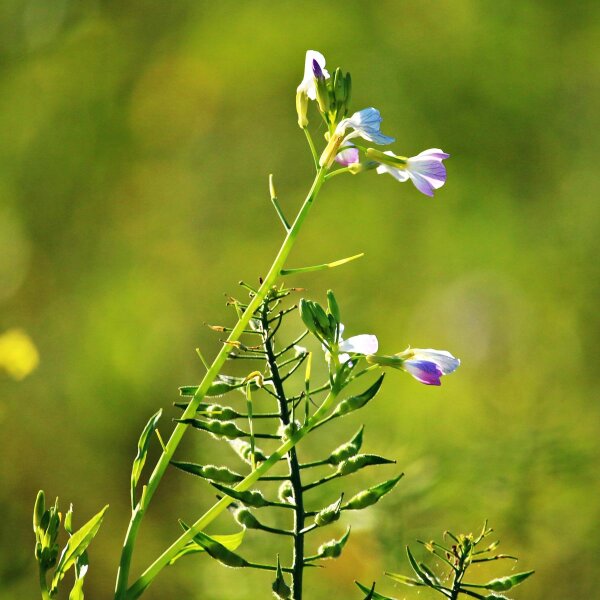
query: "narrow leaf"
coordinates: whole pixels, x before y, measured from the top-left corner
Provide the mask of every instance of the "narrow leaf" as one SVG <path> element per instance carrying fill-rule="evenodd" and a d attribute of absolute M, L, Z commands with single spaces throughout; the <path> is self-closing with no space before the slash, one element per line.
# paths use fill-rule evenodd
<path fill-rule="evenodd" d="M 134 460 L 131 473 L 131 503 L 132 509 L 135 509 L 136 503 L 135 490 L 142 472 L 146 459 L 149 446 L 151 439 L 151 434 L 153 433 L 162 414 L 162 409 L 161 409 L 151 417 L 144 428 L 138 442 L 137 454 Z"/>
<path fill-rule="evenodd" d="M 355 581 L 356 586 L 368 595 L 363 600 L 397 600 L 391 597 L 385 596 L 376 592 L 375 591 L 375 582 L 370 589 L 357 581 Z"/>
<path fill-rule="evenodd" d="M 421 582 L 417 580 L 397 573 L 387 572 L 385 574 L 392 579 L 397 582 L 406 585 L 416 587 L 421 587 L 425 585 Z"/>
<path fill-rule="evenodd" d="M 341 401 L 333 411 L 332 416 L 342 416 L 359 409 L 366 405 L 378 392 L 382 384 L 384 377 L 383 373 L 366 391 L 360 394 Z"/>
<path fill-rule="evenodd" d="M 282 276 L 301 273 L 312 272 L 333 268 L 340 266 L 360 258 L 364 256 L 364 253 L 360 253 L 355 255 L 327 263 L 305 267 L 297 268 L 283 269 L 279 272 Z"/>

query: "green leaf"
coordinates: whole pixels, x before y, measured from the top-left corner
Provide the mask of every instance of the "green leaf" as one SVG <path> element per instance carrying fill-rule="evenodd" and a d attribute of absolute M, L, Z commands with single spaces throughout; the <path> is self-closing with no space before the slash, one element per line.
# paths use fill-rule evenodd
<path fill-rule="evenodd" d="M 375 582 L 370 589 L 357 581 L 355 581 L 356 586 L 368 595 L 363 600 L 397 600 L 394 598 L 382 595 L 374 591 L 375 589 Z"/>
<path fill-rule="evenodd" d="M 417 587 L 421 587 L 426 585 L 415 579 L 405 576 L 401 574 L 389 572 L 384 573 L 393 580 L 399 583 L 410 586 Z"/>
<path fill-rule="evenodd" d="M 190 462 L 176 461 L 171 461 L 171 464 L 177 468 L 187 473 L 198 476 L 202 478 L 223 483 L 237 483 L 243 480 L 243 476 L 225 467 L 220 467 L 212 465 L 202 465 Z"/>
<path fill-rule="evenodd" d="M 406 549 L 409 562 L 415 573 L 424 584 L 430 587 L 434 587 L 436 585 L 435 582 L 430 579 L 429 575 L 422 570 L 420 566 L 415 559 L 409 547 L 407 545 Z"/>
<path fill-rule="evenodd" d="M 211 538 L 229 550 L 236 550 L 242 543 L 245 533 L 245 529 L 242 529 L 240 532 L 232 534 L 216 535 L 211 536 Z M 185 555 L 203 552 L 206 552 L 205 548 L 193 540 L 185 545 L 171 560 L 168 565 L 174 564 L 178 559 Z M 185 531 L 189 530 L 189 527 L 180 521 L 181 526 Z"/>
<path fill-rule="evenodd" d="M 395 478 L 386 481 L 360 492 L 351 498 L 342 508 L 342 510 L 359 510 L 372 505 L 379 501 L 381 498 L 392 490 L 404 474 L 403 473 Z"/>
<path fill-rule="evenodd" d="M 341 401 L 337 406 L 331 415 L 336 417 L 345 415 L 363 407 L 377 394 L 382 384 L 385 375 L 383 373 L 366 391 L 360 394 Z"/>
<path fill-rule="evenodd" d="M 244 558 L 230 550 L 224 545 L 215 539 L 207 535 L 202 532 L 198 532 L 193 539 L 194 542 L 199 545 L 213 558 L 225 566 L 236 568 L 241 568 L 249 565 L 248 563 Z"/>
<path fill-rule="evenodd" d="M 108 508 L 108 504 L 105 507 L 70 537 L 60 556 L 51 585 L 51 589 L 55 591 L 58 585 L 70 567 L 74 565 L 77 560 L 87 548 L 97 533 L 101 525 L 105 513 Z"/>
<path fill-rule="evenodd" d="M 360 258 L 364 256 L 364 253 L 360 253 L 352 256 L 327 263 L 305 267 L 297 268 L 283 269 L 279 272 L 283 276 L 287 275 L 318 271 L 338 267 Z"/>
<path fill-rule="evenodd" d="M 131 473 L 131 503 L 132 509 L 135 509 L 136 504 L 135 491 L 145 463 L 151 438 L 151 434 L 155 431 L 158 421 L 162 414 L 162 409 L 161 409 L 152 416 L 146 425 L 139 439 L 137 454 L 134 460 Z"/>

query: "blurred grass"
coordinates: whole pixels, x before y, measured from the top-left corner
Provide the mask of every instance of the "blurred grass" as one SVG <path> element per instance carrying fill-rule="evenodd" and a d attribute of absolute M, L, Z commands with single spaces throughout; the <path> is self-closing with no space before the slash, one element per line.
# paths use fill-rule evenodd
<path fill-rule="evenodd" d="M 397 136 L 396 150 L 409 155 L 434 146 L 450 152 L 448 185 L 432 201 L 384 176 L 338 177 L 323 192 L 289 264 L 296 267 L 366 251 L 366 258 L 333 272 L 297 278 L 316 298 L 332 286 L 340 300 L 349 332 L 375 332 L 385 350 L 399 351 L 408 345 L 447 348 L 464 360 L 460 372 L 435 391 L 391 372 L 384 393 L 365 415 L 368 449 L 397 457 L 408 477 L 355 531 L 342 559 L 308 575 L 309 598 L 355 597 L 351 579 L 380 580 L 382 569 L 404 569 L 403 545 L 415 537 L 432 538 L 445 529 L 475 530 L 487 516 L 503 537 L 504 550 L 525 558 L 520 567 L 538 570 L 515 598 L 592 598 L 598 552 L 598 404 L 593 400 L 598 354 L 598 132 L 600 11 L 595 1 L 494 3 L 473 1 L 346 3 L 139 1 L 6 0 L 0 9 L 0 331 L 24 329 L 39 349 L 40 367 L 24 381 L 0 378 L 1 481 L 0 599 L 36 597 L 29 510 L 39 487 L 73 503 L 80 523 L 108 501 L 112 507 L 92 551 L 88 595 L 109 598 L 127 515 L 129 469 L 139 431 L 151 413 L 175 399 L 177 385 L 199 381 L 201 369 L 193 348 L 215 353 L 216 340 L 202 324 L 228 320 L 222 293 L 235 293 L 237 280 L 255 281 L 268 266 L 282 234 L 267 199 L 267 173 L 274 172 L 280 199 L 291 213 L 310 184 L 310 157 L 295 121 L 294 98 L 306 49 L 314 48 L 353 73 L 355 109 L 373 105 L 383 111 L 385 132 Z M 251 598 L 270 584 L 267 576 L 227 570 L 193 559 L 161 577 L 147 598 Z M 194 517 L 210 502 L 211 492 L 178 474 L 170 474 L 145 524 L 138 566 L 145 564 L 176 534 L 176 516 Z M 358 421 L 336 430 L 336 442 L 323 438 L 324 454 L 356 429 Z M 187 453 L 214 452 L 190 440 Z"/>

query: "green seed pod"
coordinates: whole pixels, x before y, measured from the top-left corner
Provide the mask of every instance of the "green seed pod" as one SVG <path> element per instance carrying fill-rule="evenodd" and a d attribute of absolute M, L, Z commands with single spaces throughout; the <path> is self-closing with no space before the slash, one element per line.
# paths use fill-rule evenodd
<path fill-rule="evenodd" d="M 250 443 L 241 439 L 235 439 L 233 440 L 228 440 L 230 445 L 242 460 L 251 465 L 252 463 L 252 447 Z M 254 455 L 256 462 L 266 462 L 267 457 L 261 449 L 255 446 L 254 449 Z"/>
<path fill-rule="evenodd" d="M 233 516 L 237 523 L 244 527 L 248 529 L 262 529 L 262 525 L 258 520 L 251 512 L 246 506 L 240 505 L 233 509 L 232 512 Z"/>
<path fill-rule="evenodd" d="M 336 321 L 336 323 L 340 323 L 341 319 L 339 306 L 332 290 L 328 290 L 327 293 L 328 309 L 329 313 L 333 316 Z"/>
<path fill-rule="evenodd" d="M 270 504 L 261 492 L 256 490 L 239 491 L 214 482 L 211 484 L 217 489 L 228 496 L 243 503 L 248 506 L 258 508 L 264 507 Z"/>
<path fill-rule="evenodd" d="M 226 438 L 233 439 L 246 436 L 247 434 L 238 428 L 233 422 L 229 421 L 222 422 L 214 420 L 182 419 L 176 421 L 191 424 L 194 428 L 206 431 L 216 436 L 221 436 Z"/>
<path fill-rule="evenodd" d="M 336 465 L 355 455 L 359 452 L 362 445 L 364 428 L 364 424 L 353 437 L 352 439 L 334 450 L 328 460 L 328 464 Z"/>
<path fill-rule="evenodd" d="M 278 435 L 280 435 L 282 441 L 286 441 L 293 437 L 301 428 L 299 421 L 295 420 L 284 426 L 280 427 L 278 431 Z"/>
<path fill-rule="evenodd" d="M 370 466 L 395 463 L 395 461 L 387 459 L 377 455 L 367 454 L 362 454 L 350 458 L 340 464 L 336 472 L 342 475 L 349 475 L 363 468 Z"/>
<path fill-rule="evenodd" d="M 383 373 L 366 391 L 360 394 L 341 401 L 333 412 L 332 414 L 336 416 L 342 416 L 359 409 L 366 405 L 378 392 L 384 379 Z"/>
<path fill-rule="evenodd" d="M 330 541 L 325 543 L 318 548 L 317 553 L 318 558 L 323 559 L 336 558 L 340 556 L 345 545 L 350 535 L 351 528 L 349 526 L 344 535 L 338 540 L 334 539 Z"/>
<path fill-rule="evenodd" d="M 243 480 L 243 476 L 227 468 L 213 465 L 202 465 L 189 462 L 177 461 L 171 461 L 171 464 L 177 468 L 187 473 L 201 477 L 210 480 L 228 484 L 237 483 Z"/>
<path fill-rule="evenodd" d="M 340 518 L 341 514 L 341 503 L 343 499 L 343 493 L 338 500 L 334 503 L 318 512 L 314 519 L 315 524 L 320 527 L 330 524 L 336 521 Z"/>
<path fill-rule="evenodd" d="M 227 406 L 223 406 L 216 404 L 209 404 L 211 405 L 206 405 L 203 411 L 206 415 L 213 419 L 223 421 L 230 421 L 240 417 L 240 414 L 231 407 Z"/>
<path fill-rule="evenodd" d="M 294 503 L 294 496 L 293 487 L 290 481 L 286 480 L 279 486 L 278 493 L 278 497 L 281 502 Z"/>
<path fill-rule="evenodd" d="M 530 571 L 524 572 L 509 576 L 494 579 L 483 586 L 486 589 L 502 592 L 507 591 L 518 585 L 531 576 L 535 572 L 532 570 Z"/>
<path fill-rule="evenodd" d="M 290 588 L 285 581 L 282 570 L 280 565 L 279 556 L 277 556 L 277 561 L 276 578 L 272 586 L 272 590 L 275 596 L 279 600 L 292 600 L 292 592 Z"/>
<path fill-rule="evenodd" d="M 360 510 L 376 503 L 386 494 L 392 490 L 404 474 L 401 474 L 397 477 L 389 480 L 360 492 L 353 497 L 343 506 L 343 510 Z"/>

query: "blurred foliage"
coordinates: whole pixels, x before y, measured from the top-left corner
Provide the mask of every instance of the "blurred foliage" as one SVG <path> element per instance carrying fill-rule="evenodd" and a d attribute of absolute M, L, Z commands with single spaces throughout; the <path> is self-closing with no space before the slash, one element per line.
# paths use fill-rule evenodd
<path fill-rule="evenodd" d="M 449 528 L 468 530 L 489 517 L 503 534 L 505 551 L 526 557 L 517 570 L 536 568 L 536 576 L 516 598 L 592 598 L 598 585 L 594 557 L 600 553 L 598 404 L 592 400 L 598 339 L 599 180 L 597 176 L 600 6 L 597 2 L 478 2 L 474 0 L 351 2 L 208 2 L 152 0 L 3 0 L 0 9 L 0 333 L 17 327 L 32 337 L 39 352 L 40 367 L 20 382 L 0 371 L 0 425 L 4 445 L 0 465 L 0 598 L 36 597 L 30 510 L 38 488 L 73 501 L 80 514 L 92 514 L 101 503 L 112 505 L 92 552 L 93 568 L 86 581 L 90 597 L 109 598 L 128 511 L 129 470 L 141 428 L 151 414 L 176 399 L 178 385 L 198 382 L 203 371 L 193 348 L 213 354 L 218 341 L 202 324 L 231 320 L 222 300 L 240 278 L 254 282 L 271 261 L 282 235 L 268 200 L 267 174 L 275 173 L 279 198 L 290 213 L 298 205 L 311 177 L 311 159 L 295 120 L 294 96 L 306 49 L 315 48 L 353 74 L 355 109 L 373 105 L 383 111 L 385 132 L 396 136 L 398 153 L 410 155 L 432 146 L 450 151 L 448 184 L 432 200 L 375 173 L 334 179 L 318 200 L 289 265 L 317 263 L 365 251 L 367 257 L 327 274 L 304 275 L 296 280 L 318 299 L 331 286 L 345 307 L 347 332 L 376 332 L 384 351 L 400 351 L 407 346 L 447 348 L 464 361 L 460 371 L 438 390 L 419 385 L 406 375 L 392 372 L 378 403 L 363 416 L 378 445 L 369 451 L 395 456 L 408 475 L 395 493 L 365 521 L 353 522 L 353 537 L 339 562 L 308 575 L 309 598 L 357 597 L 352 579 L 377 580 L 384 568 L 403 571 L 405 542 Z M 248 599 L 269 588 L 269 576 L 221 569 L 192 557 L 163 574 L 147 598 Z M 174 471 L 166 478 L 144 525 L 135 569 L 147 564 L 178 531 L 176 516 L 192 520 L 212 502 L 211 491 Z M 204 457 L 212 451 L 189 440 L 186 451 Z"/>

